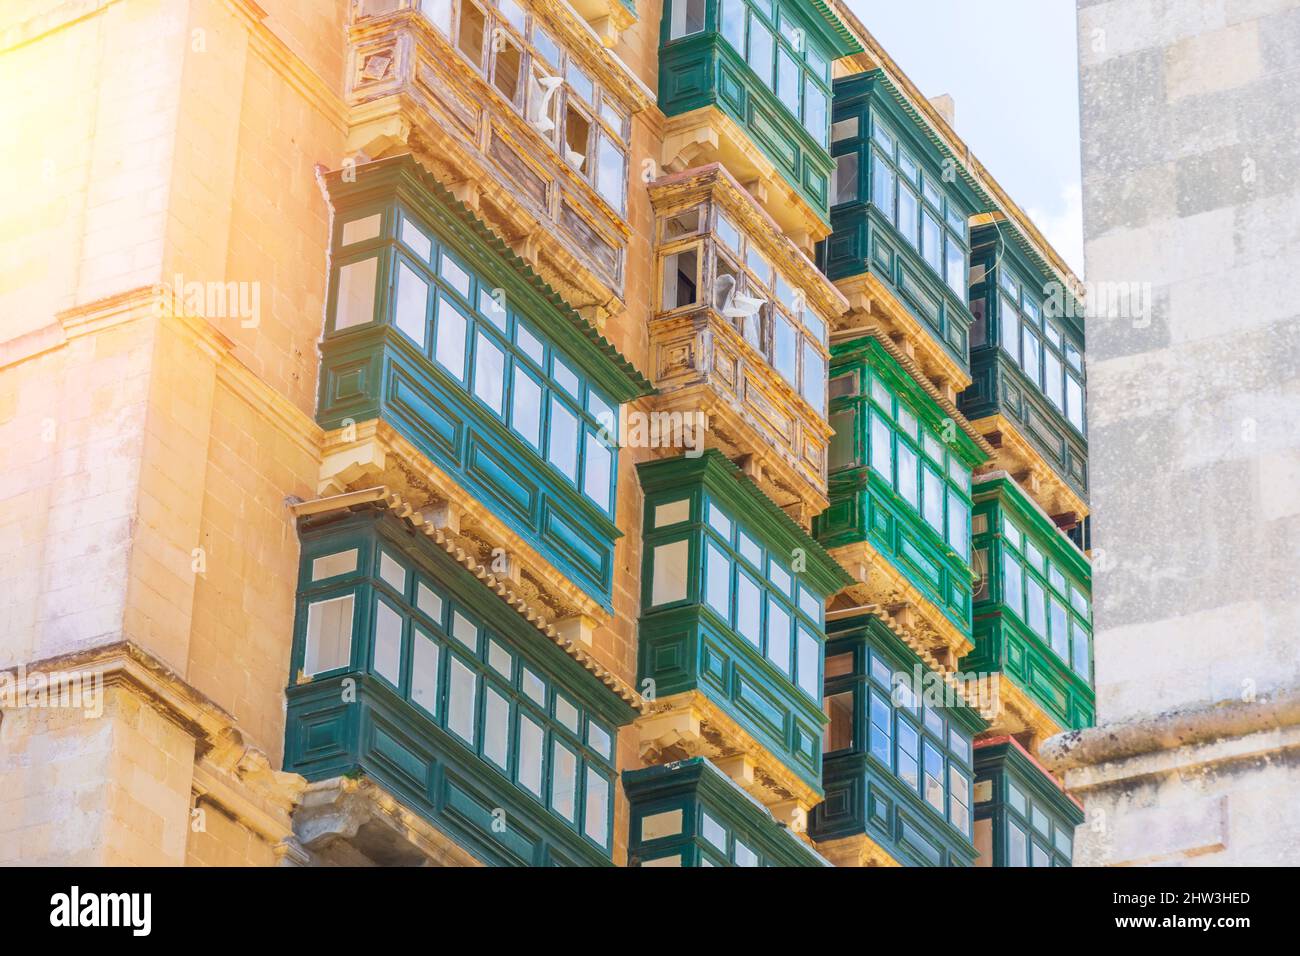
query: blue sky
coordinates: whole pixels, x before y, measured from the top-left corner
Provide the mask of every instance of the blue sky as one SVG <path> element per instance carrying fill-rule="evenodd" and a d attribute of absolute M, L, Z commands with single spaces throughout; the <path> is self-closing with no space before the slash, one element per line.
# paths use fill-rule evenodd
<path fill-rule="evenodd" d="M 956 102 L 956 129 L 995 178 L 1030 216 L 1065 260 L 1081 275 L 1083 270 L 1075 0 L 848 0 L 848 5 L 926 96 L 950 93 Z"/>

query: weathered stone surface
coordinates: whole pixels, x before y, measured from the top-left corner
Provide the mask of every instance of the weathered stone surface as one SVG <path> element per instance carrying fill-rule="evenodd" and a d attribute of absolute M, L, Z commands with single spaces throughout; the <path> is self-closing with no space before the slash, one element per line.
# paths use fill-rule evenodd
<path fill-rule="evenodd" d="M 1300 557 L 1300 236 L 1300 143 L 1295 122 L 1298 2 L 1159 2 L 1152 0 L 1079 1 L 1087 281 L 1136 282 L 1150 287 L 1150 314 L 1093 319 L 1088 325 L 1098 729 L 1057 738 L 1044 749 L 1089 811 L 1075 848 L 1083 864 L 1295 862 L 1300 856 L 1300 814 L 1278 808 L 1294 806 L 1300 736 L 1294 709 L 1268 709 L 1299 688 L 1300 591 L 1294 584 Z"/>

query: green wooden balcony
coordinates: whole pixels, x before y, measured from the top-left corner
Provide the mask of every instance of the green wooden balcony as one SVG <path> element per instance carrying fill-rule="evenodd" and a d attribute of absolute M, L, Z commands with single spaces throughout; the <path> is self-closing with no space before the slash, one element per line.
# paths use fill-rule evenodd
<path fill-rule="evenodd" d="M 622 773 L 623 784 L 631 809 L 631 829 L 629 843 L 629 865 L 647 867 L 755 867 L 764 866 L 803 867 L 828 866 L 828 862 L 806 843 L 774 819 L 765 808 L 704 757 Z"/>
<path fill-rule="evenodd" d="M 735 123 L 821 223 L 828 225 L 829 178 L 833 165 L 828 151 L 832 61 L 860 50 L 861 46 L 827 5 L 817 0 L 666 0 L 661 24 L 658 105 L 669 118 L 707 107 L 714 107 Z"/>
<path fill-rule="evenodd" d="M 1084 820 L 1084 811 L 1014 738 L 993 738 L 977 743 L 975 754 L 975 841 L 980 854 L 976 866 L 1019 867 L 1067 867 L 1072 865 L 1074 831 Z"/>
<path fill-rule="evenodd" d="M 909 312 L 954 365 L 963 372 L 969 369 L 969 334 L 973 319 L 967 302 L 970 249 L 967 220 L 990 207 L 987 199 L 956 158 L 930 136 L 915 112 L 881 70 L 876 70 L 835 80 L 831 152 L 835 163 L 830 197 L 833 234 L 818 246 L 819 263 L 831 280 L 870 277 Z"/>
<path fill-rule="evenodd" d="M 494 865 L 598 865 L 611 863 L 617 728 L 635 716 L 632 707 L 442 550 L 391 512 L 361 509 L 300 518 L 301 559 L 291 671 L 296 677 L 287 690 L 285 768 L 314 781 L 347 775 L 369 777 L 478 860 Z"/>
<path fill-rule="evenodd" d="M 809 833 L 823 851 L 837 861 L 855 865 L 970 866 L 977 856 L 972 840 L 972 738 L 987 727 L 984 720 L 878 617 L 865 614 L 832 621 L 828 626 L 824 707 L 829 720 L 826 730 L 824 769 L 825 801 L 814 810 Z"/>
<path fill-rule="evenodd" d="M 606 609 L 611 601 L 614 541 L 621 535 L 615 524 L 619 404 L 651 390 L 650 385 L 594 328 L 570 309 L 468 211 L 408 157 L 364 165 L 350 178 L 336 172 L 327 177 L 335 218 L 317 420 L 325 429 L 348 429 L 375 418 L 385 422 L 457 485 L 450 497 L 470 497 L 539 551 L 556 568 Z"/>
<path fill-rule="evenodd" d="M 830 377 L 830 422 L 834 431 L 829 454 L 831 504 L 814 522 L 814 532 L 823 545 L 846 560 L 852 548 L 865 549 L 868 564 L 878 557 L 891 564 L 901 581 L 886 594 L 874 595 L 881 604 L 903 599 L 897 591 L 911 591 L 910 601 L 932 603 L 955 633 L 950 644 L 960 646 L 968 637 L 971 629 L 970 486 L 972 469 L 986 457 L 976 444 L 908 374 L 874 337 L 833 344 Z M 877 568 L 874 580 L 881 580 L 885 569 Z"/>
<path fill-rule="evenodd" d="M 1088 491 L 1083 312 L 1076 299 L 1043 263 L 1037 262 L 1014 226 L 1005 220 L 982 226 L 972 232 L 971 307 L 976 318 L 971 330 L 971 386 L 960 395 L 959 408 L 972 421 L 999 415 L 1018 430 L 1047 465 L 1085 503 Z"/>
<path fill-rule="evenodd" d="M 641 615 L 639 623 L 639 686 L 650 680 L 651 694 L 660 704 L 678 695 L 700 694 L 735 727 L 761 745 L 801 784 L 791 798 L 820 792 L 822 716 L 820 706 L 824 603 L 849 580 L 825 551 L 715 449 L 698 457 L 666 459 L 637 466 L 645 496 Z"/>
<path fill-rule="evenodd" d="M 974 484 L 973 545 L 978 579 L 974 599 L 974 649 L 961 663 L 962 671 L 1003 674 L 1047 719 L 1040 734 L 1054 733 L 1053 725 L 1062 729 L 1081 729 L 1094 723 L 1095 697 L 1092 682 L 1091 568 L 1087 559 L 1010 477 L 997 473 Z M 1009 732 L 1020 732 L 1021 727 L 1007 727 Z"/>

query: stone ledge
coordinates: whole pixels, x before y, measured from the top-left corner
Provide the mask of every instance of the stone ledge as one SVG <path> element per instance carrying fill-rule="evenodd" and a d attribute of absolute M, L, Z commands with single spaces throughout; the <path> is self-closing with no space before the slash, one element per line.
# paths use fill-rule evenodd
<path fill-rule="evenodd" d="M 1096 769 L 1092 774 L 1071 773 L 1071 790 L 1136 775 L 1131 771 L 1109 772 L 1099 765 L 1121 763 L 1146 774 L 1173 769 L 1190 762 L 1210 762 L 1249 756 L 1261 750 L 1277 750 L 1300 746 L 1300 689 L 1287 689 L 1267 698 L 1254 701 L 1227 700 L 1170 711 L 1155 717 L 1103 725 L 1057 735 L 1044 742 L 1039 753 L 1040 760 L 1056 773 Z"/>

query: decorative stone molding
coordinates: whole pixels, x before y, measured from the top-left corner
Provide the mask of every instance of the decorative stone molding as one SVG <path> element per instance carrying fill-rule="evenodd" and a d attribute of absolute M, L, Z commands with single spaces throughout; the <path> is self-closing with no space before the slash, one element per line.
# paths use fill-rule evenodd
<path fill-rule="evenodd" d="M 194 739 L 195 753 L 191 790 L 195 802 L 210 803 L 273 846 L 292 835 L 291 815 L 307 783 L 299 775 L 273 770 L 265 753 L 245 739 L 234 717 L 138 645 L 128 640 L 27 664 L 21 669 L 6 670 L 15 693 L 23 693 L 34 680 L 46 681 L 46 674 L 56 677 L 58 684 L 99 680 L 104 688 L 124 689 Z"/>

